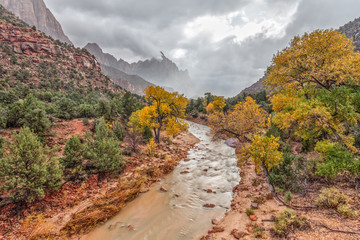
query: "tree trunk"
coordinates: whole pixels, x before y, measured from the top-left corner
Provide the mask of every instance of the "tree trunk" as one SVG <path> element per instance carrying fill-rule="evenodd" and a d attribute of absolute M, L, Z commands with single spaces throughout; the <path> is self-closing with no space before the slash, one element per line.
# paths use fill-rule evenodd
<path fill-rule="evenodd" d="M 160 143 L 160 128 L 158 128 L 157 131 L 156 138 L 156 142 L 159 143 Z"/>

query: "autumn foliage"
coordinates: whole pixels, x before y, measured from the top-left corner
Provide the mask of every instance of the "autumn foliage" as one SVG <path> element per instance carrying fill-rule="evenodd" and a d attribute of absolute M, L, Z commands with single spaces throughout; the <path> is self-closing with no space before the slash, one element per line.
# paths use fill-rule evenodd
<path fill-rule="evenodd" d="M 209 119 L 209 123 L 213 130 L 215 134 L 221 134 L 219 133 L 236 136 L 241 139 L 251 139 L 253 134 L 260 133 L 267 127 L 268 122 L 267 115 L 266 111 L 259 106 L 252 97 L 246 97 L 245 101 L 239 103 L 235 105 L 234 109 L 227 114 L 221 112 L 217 112 L 210 114 Z"/>
<path fill-rule="evenodd" d="M 283 153 L 278 150 L 279 146 L 278 142 L 280 138 L 276 138 L 273 136 L 270 137 L 264 136 L 255 135 L 253 142 L 249 145 L 242 149 L 241 154 L 245 155 L 254 161 L 257 173 L 261 172 L 260 171 L 262 166 L 266 167 L 267 170 L 271 170 L 274 167 L 279 165 L 283 160 Z"/>
<path fill-rule="evenodd" d="M 216 112 L 222 112 L 226 104 L 225 99 L 224 101 L 223 97 L 215 97 L 213 101 L 208 104 L 206 108 L 206 112 L 209 114 Z"/>
<path fill-rule="evenodd" d="M 354 129 L 359 129 L 359 116 L 360 54 L 354 51 L 352 40 L 334 30 L 318 30 L 311 33 L 295 37 L 291 42 L 289 46 L 274 56 L 271 66 L 268 70 L 268 76 L 265 83 L 272 91 L 270 99 L 275 113 L 272 120 L 281 130 L 301 138 L 303 142 L 307 142 L 313 145 L 312 149 L 320 153 L 321 157 L 316 164 L 315 174 L 329 178 L 334 178 L 337 174 L 347 171 L 358 177 L 360 171 L 358 158 L 353 154 L 359 152 L 355 146 Z"/>
<path fill-rule="evenodd" d="M 187 105 L 188 101 L 184 96 L 177 93 L 171 93 L 167 91 L 160 87 L 156 87 L 150 86 L 145 89 L 145 99 L 151 103 L 142 109 L 136 112 L 130 117 L 131 125 L 140 129 L 147 127 L 153 129 L 156 142 L 160 142 L 160 134 L 161 130 L 166 130 L 167 134 L 172 136 L 176 136 L 181 130 L 186 128 L 186 124 L 184 122 L 181 118 L 185 116 L 185 109 Z"/>
<path fill-rule="evenodd" d="M 318 30 L 309 34 L 305 34 L 301 37 L 294 37 L 289 46 L 275 56 L 268 71 L 269 75 L 264 83 L 274 91 L 270 99 L 276 114 L 273 119 L 274 123 L 282 129 L 291 131 L 304 140 L 313 140 L 325 138 L 343 142 L 348 148 L 354 150 L 353 146 L 354 140 L 349 131 L 350 127 L 358 123 L 359 115 L 355 102 L 360 82 L 360 54 L 353 51 L 352 40 L 334 30 Z"/>

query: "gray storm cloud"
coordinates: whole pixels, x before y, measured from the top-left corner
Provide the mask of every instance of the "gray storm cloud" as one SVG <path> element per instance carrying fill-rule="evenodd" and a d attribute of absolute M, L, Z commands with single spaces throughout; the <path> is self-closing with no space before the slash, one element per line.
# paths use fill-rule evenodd
<path fill-rule="evenodd" d="M 141 0 L 75 0 L 44 0 L 48 7 L 54 14 L 63 26 L 65 33 L 69 36 L 76 46 L 82 47 L 89 42 L 97 42 L 105 51 L 128 61 L 132 61 L 159 56 L 159 51 L 163 51 L 167 55 L 182 69 L 188 69 L 192 79 L 191 87 L 186 90 L 188 96 L 201 95 L 205 92 L 210 91 L 218 95 L 233 96 L 259 79 L 270 62 L 273 54 L 285 47 L 294 35 L 298 35 L 318 29 L 331 28 L 336 28 L 359 16 L 360 1 L 354 0 L 301 0 L 294 1 L 280 0 L 229 0 L 225 1 L 211 0 L 184 0 L 180 1 L 158 0 L 145 1 Z"/>

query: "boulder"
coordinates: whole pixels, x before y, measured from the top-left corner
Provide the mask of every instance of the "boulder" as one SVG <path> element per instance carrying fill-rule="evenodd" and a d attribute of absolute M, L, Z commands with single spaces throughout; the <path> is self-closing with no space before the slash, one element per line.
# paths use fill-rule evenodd
<path fill-rule="evenodd" d="M 235 147 L 239 144 L 239 140 L 236 138 L 229 138 L 231 139 L 227 139 L 225 142 L 225 144 L 233 148 L 237 148 Z"/>

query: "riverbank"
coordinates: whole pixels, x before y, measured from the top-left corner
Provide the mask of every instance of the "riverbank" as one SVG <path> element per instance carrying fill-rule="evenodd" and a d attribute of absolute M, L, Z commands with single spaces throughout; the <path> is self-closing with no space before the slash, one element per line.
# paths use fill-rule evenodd
<path fill-rule="evenodd" d="M 195 239 L 205 233 L 211 225 L 211 219 L 225 214 L 226 210 L 231 208 L 232 190 L 240 180 L 235 150 L 227 145 L 222 141 L 212 141 L 209 127 L 189 122 L 189 131 L 201 140 L 188 153 L 187 158 L 180 162 L 172 172 L 162 180 L 151 187 L 149 192 L 143 194 L 130 203 L 115 216 L 81 239 L 87 240 L 110 239 L 124 239 L 128 240 L 151 239 Z"/>
<path fill-rule="evenodd" d="M 109 176 L 103 181 L 98 181 L 98 176 L 95 174 L 88 176 L 87 180 L 80 183 L 68 182 L 63 185 L 60 191 L 47 194 L 43 199 L 27 208 L 19 209 L 13 209 L 17 206 L 10 204 L 2 208 L 0 214 L 0 239 L 36 239 L 40 238 L 53 239 L 79 239 L 81 235 L 88 232 L 117 213 L 129 202 L 138 196 L 139 194 L 148 190 L 151 184 L 158 181 L 173 170 L 181 159 L 186 158 L 188 151 L 199 141 L 193 134 L 186 132 L 182 132 L 175 138 L 171 140 L 165 141 L 158 145 L 153 156 L 147 156 L 144 146 L 137 155 L 129 156 L 123 156 L 128 165 L 120 176 Z M 72 126 L 80 121 L 73 121 L 67 124 Z M 65 136 L 61 141 L 65 142 Z M 83 132 L 87 131 L 86 127 Z"/>
<path fill-rule="evenodd" d="M 244 239 L 291 239 L 302 240 L 355 239 L 359 239 L 360 235 L 360 216 L 349 218 L 339 215 L 334 209 L 321 209 L 314 207 L 315 201 L 319 194 L 322 188 L 334 186 L 351 198 L 351 207 L 360 211 L 360 202 L 359 196 L 351 182 L 346 181 L 346 178 L 340 178 L 331 184 L 324 182 L 315 182 L 309 183 L 307 189 L 297 194 L 293 194 L 291 201 L 286 206 L 281 202 L 272 196 L 269 185 L 264 174 L 257 175 L 255 172 L 255 166 L 251 161 L 241 165 L 241 182 L 233 190 L 234 194 L 232 204 L 232 208 L 227 212 L 225 217 L 219 221 L 213 221 L 213 227 L 203 239 L 219 240 Z M 275 236 L 273 232 L 274 222 L 274 216 L 283 211 L 290 208 L 296 213 L 299 218 L 306 219 L 306 227 L 299 229 L 294 229 L 288 233 L 281 237 Z M 278 194 L 280 199 L 284 199 L 283 194 Z"/>

